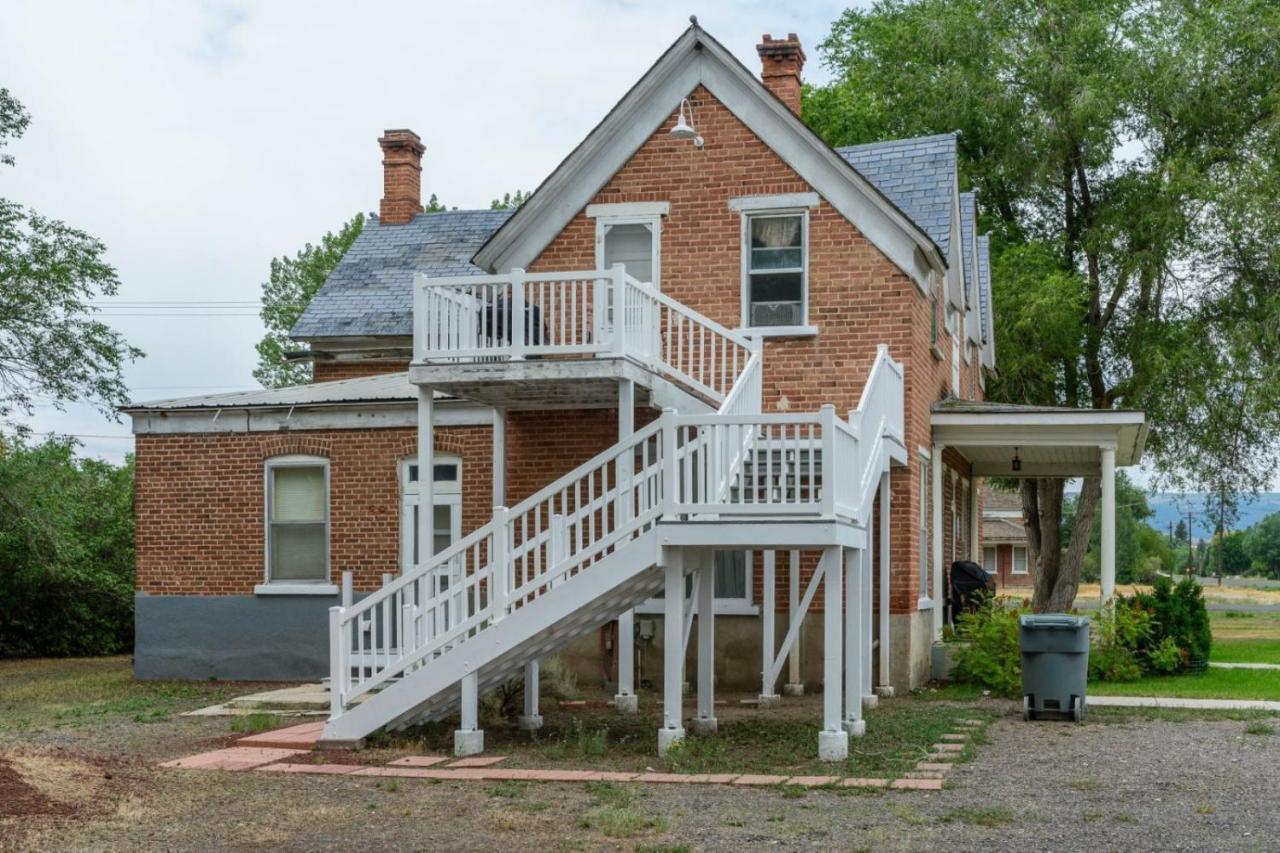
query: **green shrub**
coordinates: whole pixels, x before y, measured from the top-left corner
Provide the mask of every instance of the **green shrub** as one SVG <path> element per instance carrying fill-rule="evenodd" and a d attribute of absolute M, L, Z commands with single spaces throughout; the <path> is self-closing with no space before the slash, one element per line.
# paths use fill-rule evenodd
<path fill-rule="evenodd" d="M 1181 657 L 1178 669 L 1185 669 L 1194 661 L 1207 661 L 1212 641 L 1209 619 L 1200 585 L 1192 579 L 1186 577 L 1175 586 L 1168 577 L 1160 576 L 1155 579 L 1152 592 L 1136 594 L 1130 601 L 1133 607 L 1148 611 L 1152 618 L 1152 634 L 1139 650 L 1148 661 L 1155 655 L 1167 654 L 1168 640 L 1178 649 Z"/>
<path fill-rule="evenodd" d="M 1093 621 L 1094 630 L 1094 643 L 1090 651 L 1089 664 L 1090 677 L 1095 680 L 1110 681 L 1132 681 L 1140 677 L 1143 671 L 1139 650 L 1148 643 L 1152 632 L 1152 622 L 1150 614 L 1143 609 L 1132 606 L 1132 600 L 1120 597 L 1115 603 L 1113 616 L 1101 615 Z"/>
<path fill-rule="evenodd" d="M 1005 608 L 994 597 L 986 599 L 974 612 L 960 615 L 957 630 L 958 637 L 967 642 L 956 647 L 954 676 L 958 680 L 980 685 L 998 695 L 1013 697 L 1021 693 L 1021 660 L 1018 619 L 1022 610 Z"/>
<path fill-rule="evenodd" d="M 1163 674 L 1171 674 L 1177 672 L 1183 664 L 1183 656 L 1175 641 L 1170 637 L 1165 637 L 1161 642 L 1152 648 L 1147 657 L 1148 669 L 1153 672 Z"/>

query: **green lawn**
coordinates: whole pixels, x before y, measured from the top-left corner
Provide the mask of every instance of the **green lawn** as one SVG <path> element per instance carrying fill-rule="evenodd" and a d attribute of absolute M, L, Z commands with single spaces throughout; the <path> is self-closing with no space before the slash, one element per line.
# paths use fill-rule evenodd
<path fill-rule="evenodd" d="M 1169 676 L 1151 676 L 1128 682 L 1091 682 L 1087 690 L 1096 695 L 1155 696 L 1186 698 L 1247 699 L 1280 701 L 1280 670 L 1231 670 L 1211 668 L 1202 674 L 1188 674 Z"/>
<path fill-rule="evenodd" d="M 1221 662 L 1280 663 L 1280 613 L 1258 613 L 1238 611 L 1213 611 L 1211 617 L 1213 643 L 1210 657 L 1212 661 Z"/>

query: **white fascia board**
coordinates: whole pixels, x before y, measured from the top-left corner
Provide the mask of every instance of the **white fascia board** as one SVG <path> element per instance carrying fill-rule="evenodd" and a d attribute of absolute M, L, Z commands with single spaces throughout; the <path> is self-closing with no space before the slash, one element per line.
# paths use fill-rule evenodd
<path fill-rule="evenodd" d="M 720 45 L 697 28 L 690 28 L 631 90 L 605 120 L 583 141 L 474 257 L 475 264 L 492 271 L 527 268 L 676 109 L 682 100 L 700 83 L 906 274 L 927 294 L 928 272 L 948 266 L 927 234 L 884 198 L 870 183 L 824 143 Z M 691 157 L 701 153 L 690 147 Z"/>
<path fill-rule="evenodd" d="M 661 202 L 630 202 L 589 204 L 586 209 L 586 215 L 590 218 L 609 218 L 613 217 L 622 218 L 665 216 L 670 214 L 670 202 Z"/>
<path fill-rule="evenodd" d="M 766 195 L 759 195 L 735 197 L 728 200 L 728 207 L 732 212 L 807 208 L 817 207 L 820 201 L 819 194 L 812 192 Z"/>
<path fill-rule="evenodd" d="M 417 427 L 417 403 L 382 404 L 338 405 L 225 409 L 208 409 L 165 411 L 144 411 L 132 413 L 132 432 L 136 435 L 201 434 L 223 434 L 261 432 L 286 432 L 296 430 L 330 430 Z M 435 426 L 492 426 L 492 409 L 467 402 L 454 405 L 436 405 L 434 421 Z"/>

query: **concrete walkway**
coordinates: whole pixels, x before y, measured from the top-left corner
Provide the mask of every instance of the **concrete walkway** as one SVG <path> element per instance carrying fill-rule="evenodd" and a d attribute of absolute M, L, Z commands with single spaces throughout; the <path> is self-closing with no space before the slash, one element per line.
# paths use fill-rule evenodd
<path fill-rule="evenodd" d="M 1226 669 L 1274 670 L 1280 670 L 1280 664 L 1240 662 L 1209 662 L 1208 667 Z"/>
<path fill-rule="evenodd" d="M 1259 710 L 1280 713 L 1280 701 L 1211 699 L 1163 697 L 1091 696 L 1087 698 L 1087 707 L 1129 707 L 1174 708 L 1212 710 Z"/>

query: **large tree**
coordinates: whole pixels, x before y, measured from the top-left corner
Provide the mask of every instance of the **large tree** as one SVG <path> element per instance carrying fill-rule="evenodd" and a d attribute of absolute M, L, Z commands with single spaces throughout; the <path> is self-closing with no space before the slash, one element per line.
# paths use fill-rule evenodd
<path fill-rule="evenodd" d="M 836 22 L 820 53 L 836 77 L 830 85 L 806 91 L 804 118 L 833 145 L 958 130 L 962 181 L 978 191 L 982 225 L 992 232 L 994 302 L 1000 374 L 988 387 L 989 397 L 1012 402 L 1146 410 L 1152 427 L 1147 454 L 1164 482 L 1220 494 L 1259 489 L 1276 469 L 1280 413 L 1280 132 L 1275 68 L 1280 67 L 1280 5 L 1271 0 L 882 0 L 866 11 L 849 10 Z M 1023 480 L 1021 494 L 1038 572 L 1033 605 L 1040 610 L 1071 607 L 1101 491 L 1098 478 L 1084 478 L 1071 537 L 1063 541 L 1063 480 Z"/>
<path fill-rule="evenodd" d="M 0 197 L 0 425 L 6 424 L 15 412 L 31 415 L 37 397 L 58 406 L 71 401 L 85 401 L 114 418 L 116 406 L 127 401 L 128 393 L 121 374 L 124 364 L 142 354 L 107 325 L 93 318 L 93 299 L 116 294 L 119 283 L 115 269 L 106 261 L 104 243 L 58 220 L 45 217 L 13 201 Z M 22 136 L 30 120 L 21 103 L 6 89 L 0 88 L 0 165 L 14 165 L 14 156 L 4 150 L 7 143 Z"/>

